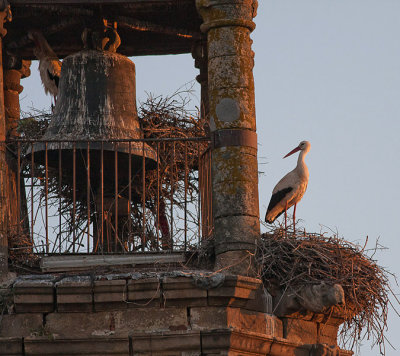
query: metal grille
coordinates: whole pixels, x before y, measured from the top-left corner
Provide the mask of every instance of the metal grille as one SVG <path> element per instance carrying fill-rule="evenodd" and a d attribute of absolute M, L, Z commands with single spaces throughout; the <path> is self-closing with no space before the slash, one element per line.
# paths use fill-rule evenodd
<path fill-rule="evenodd" d="M 122 140 L 108 141 L 62 141 L 20 140 L 6 143 L 7 150 L 15 159 L 17 167 L 15 190 L 17 209 L 17 223 L 13 230 L 19 236 L 23 236 L 29 241 L 34 253 L 46 255 L 72 253 L 106 254 L 168 250 L 173 251 L 186 251 L 197 245 L 203 236 L 208 237 L 211 231 L 210 166 L 210 152 L 204 152 L 207 145 L 207 138 L 196 138 L 180 139 L 162 139 Z M 157 157 L 151 165 L 143 155 L 137 155 L 138 144 L 144 150 L 150 145 Z M 168 152 L 167 161 L 159 159 L 161 152 Z M 178 158 L 184 164 L 175 164 Z M 126 148 L 122 153 L 121 144 Z"/>

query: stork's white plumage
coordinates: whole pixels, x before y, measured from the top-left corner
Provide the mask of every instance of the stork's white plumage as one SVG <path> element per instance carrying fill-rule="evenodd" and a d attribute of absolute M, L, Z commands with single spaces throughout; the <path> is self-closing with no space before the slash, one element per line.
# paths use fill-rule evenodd
<path fill-rule="evenodd" d="M 56 101 L 56 97 L 58 93 L 58 88 L 59 80 L 61 73 L 61 68 L 62 64 L 55 53 L 50 46 L 40 31 L 32 30 L 28 32 L 28 36 L 35 44 L 34 54 L 39 61 L 39 69 L 40 75 L 44 89 L 46 94 L 49 93 L 54 96 L 54 101 Z"/>
<path fill-rule="evenodd" d="M 285 212 L 292 206 L 294 205 L 294 213 L 293 218 L 295 223 L 295 212 L 297 203 L 301 200 L 306 190 L 309 178 L 309 172 L 304 160 L 311 147 L 310 143 L 307 141 L 302 141 L 299 145 L 285 156 L 282 158 L 285 158 L 293 154 L 298 151 L 301 151 L 299 155 L 296 168 L 283 177 L 277 184 L 273 190 L 271 199 L 266 213 L 265 220 L 268 223 L 273 223 L 275 219 Z"/>

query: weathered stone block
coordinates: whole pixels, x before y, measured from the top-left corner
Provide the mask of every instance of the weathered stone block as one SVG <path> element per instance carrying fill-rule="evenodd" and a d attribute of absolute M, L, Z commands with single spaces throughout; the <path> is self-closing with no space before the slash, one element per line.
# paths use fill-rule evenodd
<path fill-rule="evenodd" d="M 28 313 L 16 314 L 3 315 L 1 320 L 0 327 L 0 337 L 25 337 L 31 335 L 31 333 L 42 328 L 43 324 L 43 314 L 35 313 L 37 314 Z"/>
<path fill-rule="evenodd" d="M 303 320 L 286 318 L 282 318 L 283 326 L 283 336 L 288 340 L 292 342 L 300 343 L 305 344 L 313 344 L 318 342 L 317 335 L 317 323 Z"/>
<path fill-rule="evenodd" d="M 33 279 L 35 280 L 19 280 L 14 283 L 13 289 L 15 309 L 17 313 L 25 313 L 50 312 L 54 310 L 54 297 L 53 282 L 45 279 L 43 280 Z"/>
<path fill-rule="evenodd" d="M 184 277 L 164 277 L 163 282 L 163 291 L 164 305 L 165 307 L 174 306 L 203 306 L 207 305 L 207 291 L 203 289 L 200 289 L 194 285 L 192 278 Z"/>
<path fill-rule="evenodd" d="M 197 330 L 208 330 L 217 328 L 219 329 L 230 328 L 238 330 L 248 331 L 248 330 L 273 337 L 283 337 L 283 330 L 281 320 L 272 315 L 256 312 L 238 308 L 212 307 L 194 307 L 190 309 L 190 318 L 192 329 Z"/>
<path fill-rule="evenodd" d="M 173 307 L 163 309 L 157 308 L 137 308 L 125 310 L 113 311 L 106 311 L 90 313 L 52 313 L 47 316 L 46 321 L 46 328 L 49 333 L 59 337 L 71 337 L 75 338 L 108 335 L 113 335 L 123 337 L 127 336 L 133 331 L 138 331 L 142 332 L 147 331 L 162 331 L 187 330 L 188 326 L 187 313 L 186 308 L 177 308 Z"/>
<path fill-rule="evenodd" d="M 335 326 L 321 323 L 318 327 L 318 340 L 321 344 L 336 345 L 337 345 L 338 326 Z"/>
<path fill-rule="evenodd" d="M 241 276 L 237 276 L 226 276 L 224 283 L 221 287 L 216 288 L 208 290 L 208 305 L 223 306 L 230 306 L 243 307 L 249 299 L 254 299 L 255 295 L 255 290 L 261 286 L 261 280 L 254 278 Z"/>
<path fill-rule="evenodd" d="M 232 129 L 236 128 L 249 129 L 255 132 L 256 128 L 256 123 L 254 119 L 255 111 L 255 105 L 253 93 L 254 93 L 254 88 L 236 88 L 231 87 L 227 88 L 215 89 L 209 88 L 210 97 L 210 127 L 211 131 L 215 131 L 217 129 Z M 238 105 L 239 113 L 238 118 L 230 121 L 219 119 L 216 110 L 219 103 L 221 102 L 222 98 L 230 98 L 236 101 Z M 251 174 L 254 176 L 255 172 Z"/>
<path fill-rule="evenodd" d="M 132 343 L 133 355 L 180 355 L 201 355 L 200 332 L 198 331 L 183 331 L 185 332 L 163 333 L 135 333 L 131 335 Z"/>
<path fill-rule="evenodd" d="M 126 298 L 127 300 L 127 286 L 125 280 L 106 280 L 102 281 L 94 281 L 94 306 L 96 311 L 107 310 L 126 309 L 127 307 Z"/>
<path fill-rule="evenodd" d="M 254 253 L 257 240 L 260 237 L 256 233 L 259 227 L 259 217 L 241 215 L 243 216 L 228 216 L 220 218 L 215 218 L 214 223 L 214 236 L 218 236 L 218 241 L 214 242 L 215 248 L 215 253 L 220 254 L 229 251 L 233 251 L 241 249 L 248 250 L 252 253 Z M 228 266 L 233 266 L 241 262 L 233 259 Z M 243 270 L 241 274 L 245 274 L 247 272 Z"/>
<path fill-rule="evenodd" d="M 136 307 L 145 307 L 160 306 L 160 281 L 155 277 L 150 278 L 133 280 L 128 281 L 127 287 L 128 289 L 128 307 L 138 308 Z"/>
<path fill-rule="evenodd" d="M 213 69 L 218 68 L 214 71 L 214 75 L 209 75 L 209 84 L 211 89 L 222 88 L 225 83 L 229 82 L 231 87 L 252 87 L 254 80 L 252 70 L 254 63 L 251 52 L 243 56 L 234 55 L 219 57 L 209 58 L 208 65 Z"/>
<path fill-rule="evenodd" d="M 224 37 L 226 41 L 211 41 L 208 45 L 208 58 L 212 58 L 220 56 L 228 56 L 239 55 L 246 56 L 251 55 L 252 51 L 251 47 L 252 41 L 248 35 L 247 31 L 243 31 L 242 28 L 223 27 L 219 29 L 220 35 Z M 240 46 L 232 46 L 232 43 L 240 43 Z"/>
<path fill-rule="evenodd" d="M 247 216 L 247 215 L 259 218 L 258 203 L 258 195 L 257 181 L 239 181 L 233 182 L 233 180 L 227 180 L 213 185 L 213 210 L 215 208 L 215 218 L 223 218 L 230 210 L 230 217 L 235 217 L 234 214 Z M 231 191 L 232 187 L 236 187 L 235 192 Z M 219 196 L 214 197 L 215 193 Z M 238 226 L 238 223 L 234 224 Z M 223 226 L 226 228 L 227 225 Z M 230 220 L 231 222 L 235 220 Z"/>
<path fill-rule="evenodd" d="M 7 356 L 22 356 L 24 355 L 23 350 L 23 342 L 22 338 L 2 337 L 0 337 L 0 355 Z"/>
<path fill-rule="evenodd" d="M 213 184 L 220 184 L 229 181 L 240 181 L 235 184 L 237 185 L 242 184 L 242 181 L 249 182 L 257 182 L 258 180 L 257 169 L 254 173 L 254 170 L 257 166 L 257 150 L 254 148 L 243 146 L 229 146 L 227 147 L 221 147 L 213 150 L 212 169 L 217 170 L 213 176 Z M 235 187 L 227 186 L 226 189 L 233 194 L 235 193 Z"/>
<path fill-rule="evenodd" d="M 60 313 L 66 311 L 70 312 L 93 311 L 93 297 L 92 282 L 90 277 L 82 276 L 84 277 L 79 276 L 77 277 L 68 277 L 61 280 L 60 282 L 56 283 L 57 297 L 57 309 Z"/>
<path fill-rule="evenodd" d="M 238 350 L 244 352 L 248 352 L 254 355 L 267 355 L 270 348 L 270 343 L 271 345 L 272 338 L 267 337 L 263 334 L 261 334 L 254 332 L 249 332 L 240 331 L 242 332 L 233 331 L 230 338 L 230 350 Z"/>
<path fill-rule="evenodd" d="M 201 331 L 202 349 L 203 353 L 207 354 L 220 353 L 218 354 L 241 355 L 245 354 L 248 355 L 274 355 L 278 356 L 285 355 L 285 356 L 289 355 L 288 353 L 274 354 L 269 352 L 274 339 L 258 333 L 240 331 L 225 329 L 216 329 L 218 330 L 206 331 Z"/>
<path fill-rule="evenodd" d="M 128 338 L 120 338 L 108 336 L 88 338 L 68 338 L 63 339 L 59 338 L 50 338 L 46 336 L 41 337 L 31 337 L 25 339 L 25 356 L 32 356 L 57 355 L 89 355 L 93 356 L 114 355 L 121 355 L 125 356 L 129 354 L 129 342 Z"/>

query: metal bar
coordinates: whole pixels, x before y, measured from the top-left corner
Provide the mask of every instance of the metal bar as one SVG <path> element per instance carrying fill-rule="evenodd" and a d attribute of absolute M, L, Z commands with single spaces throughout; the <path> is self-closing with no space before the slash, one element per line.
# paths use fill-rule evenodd
<path fill-rule="evenodd" d="M 28 5 L 46 4 L 48 5 L 61 4 L 66 5 L 75 4 L 81 5 L 82 3 L 90 5 L 119 4 L 125 4 L 129 5 L 134 4 L 140 3 L 139 4 L 143 2 L 143 0 L 83 0 L 85 1 L 79 0 L 13 0 L 12 5 L 16 4 L 25 6 Z M 164 0 L 152 0 L 152 3 L 157 4 L 163 5 L 167 2 Z"/>
<path fill-rule="evenodd" d="M 184 156 L 185 162 L 185 167 L 184 186 L 184 249 L 186 252 L 187 248 L 187 196 L 188 182 L 187 178 L 188 170 L 187 149 L 187 142 L 185 142 Z"/>
<path fill-rule="evenodd" d="M 142 248 L 143 252 L 146 244 L 145 228 L 146 220 L 145 212 L 146 213 L 145 209 L 146 189 L 145 191 L 146 186 L 145 177 L 146 172 L 145 167 L 145 144 L 143 141 L 142 148 L 142 219 L 142 225 L 143 223 L 142 230 Z"/>
<path fill-rule="evenodd" d="M 132 233 L 132 226 L 131 207 L 131 199 L 132 181 L 131 183 L 132 177 L 132 159 L 131 146 L 131 142 L 129 142 L 129 149 L 128 160 L 129 158 L 128 167 L 128 237 L 130 240 Z M 129 251 L 131 251 L 132 250 L 129 243 L 128 244 Z"/>
<path fill-rule="evenodd" d="M 47 142 L 45 145 L 45 228 L 46 248 L 46 252 L 48 255 L 49 251 L 49 245 L 48 226 L 48 151 Z"/>
<path fill-rule="evenodd" d="M 90 144 L 88 140 L 87 145 L 87 253 L 89 253 L 90 237 L 90 222 L 91 224 L 90 215 L 91 212 L 90 207 L 90 191 L 91 187 L 90 180 Z"/>
<path fill-rule="evenodd" d="M 33 178 L 34 180 L 34 146 L 32 142 L 31 147 L 31 153 L 32 151 L 31 158 L 31 242 L 33 246 L 34 244 L 34 194 L 33 189 L 34 183 Z"/>
<path fill-rule="evenodd" d="M 62 237 L 61 233 L 62 233 L 61 227 L 62 215 L 61 216 L 62 204 L 61 196 L 62 188 L 62 158 L 61 143 L 59 143 L 58 156 L 58 168 L 59 174 L 58 184 L 59 204 L 59 253 L 61 253 L 61 243 Z"/>
<path fill-rule="evenodd" d="M 101 175 L 101 184 L 100 188 L 101 200 L 101 245 L 102 253 L 104 253 L 104 146 L 102 141 L 101 146 L 101 167 L 100 171 Z M 108 235 L 107 237 L 107 245 L 108 243 Z"/>
<path fill-rule="evenodd" d="M 20 144 L 18 141 L 17 146 L 17 232 L 18 236 L 20 236 L 21 230 L 21 183 L 20 181 L 21 177 L 20 173 L 21 165 L 21 153 Z"/>
<path fill-rule="evenodd" d="M 76 200 L 76 145 L 74 142 L 73 147 L 73 206 L 72 219 L 73 247 L 73 253 L 75 253 L 75 245 L 76 233 L 75 228 Z"/>
<path fill-rule="evenodd" d="M 114 149 L 114 157 L 115 165 L 114 170 L 115 168 L 115 174 L 114 178 L 115 182 L 115 190 L 114 194 L 115 200 L 115 218 L 114 216 L 115 224 L 115 250 L 112 252 L 117 252 L 118 240 L 118 156 L 117 145 L 115 142 Z"/>
<path fill-rule="evenodd" d="M 198 244 L 200 244 L 201 240 L 201 222 L 200 217 L 201 203 L 200 194 L 198 194 L 198 205 L 197 209 L 198 213 L 197 215 L 198 225 Z M 199 189 L 200 187 L 200 145 L 198 141 L 197 146 L 197 163 L 198 163 L 197 167 L 199 167 L 198 172 L 198 179 Z"/>
<path fill-rule="evenodd" d="M 169 247 L 172 251 L 173 249 L 173 225 L 174 221 L 173 216 L 173 206 L 174 186 L 175 182 L 174 181 L 174 173 L 175 153 L 175 142 L 172 143 L 171 162 L 171 166 L 170 164 L 171 170 L 170 169 L 171 178 L 170 176 L 171 182 L 171 195 L 170 200 L 171 198 L 170 217 L 171 223 L 169 241 Z"/>
<path fill-rule="evenodd" d="M 156 223 L 157 243 L 157 250 L 158 250 L 160 246 L 159 229 L 159 213 L 160 193 L 160 182 L 159 162 L 160 164 L 159 155 L 160 142 L 157 142 L 156 150 L 157 156 L 157 194 L 156 201 L 157 199 L 156 206 Z"/>
<path fill-rule="evenodd" d="M 90 140 L 90 142 L 95 143 L 106 143 L 143 142 L 164 142 L 191 141 L 200 142 L 205 141 L 209 141 L 212 139 L 209 137 L 190 137 L 186 138 L 174 137 L 169 138 L 163 137 L 165 138 L 152 138 L 130 139 L 116 139 Z M 45 140 L 41 139 L 29 139 L 17 138 L 15 139 L 10 139 L 6 142 L 37 143 L 46 143 L 44 142 L 53 143 L 67 142 L 70 143 L 86 143 L 87 139 L 64 140 L 60 139 L 49 139 Z"/>

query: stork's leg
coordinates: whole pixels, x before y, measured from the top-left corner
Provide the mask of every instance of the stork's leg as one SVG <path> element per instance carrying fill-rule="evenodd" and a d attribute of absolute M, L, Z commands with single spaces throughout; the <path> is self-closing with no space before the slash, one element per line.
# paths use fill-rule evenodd
<path fill-rule="evenodd" d="M 285 210 L 285 238 L 287 234 L 287 211 L 288 205 L 286 201 Z"/>
<path fill-rule="evenodd" d="M 295 236 L 295 230 L 296 218 L 295 220 L 296 209 L 297 203 L 294 204 L 293 220 L 293 232 Z"/>

